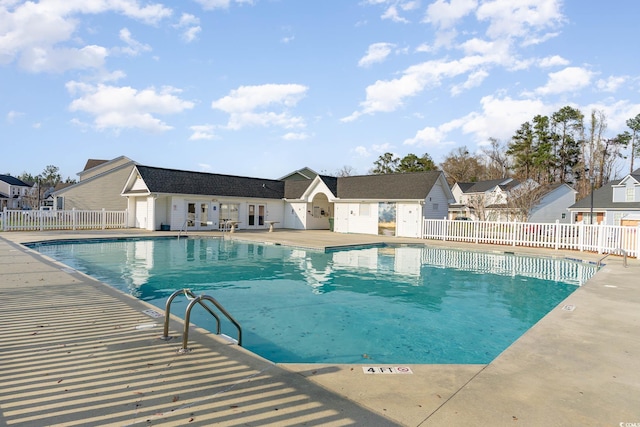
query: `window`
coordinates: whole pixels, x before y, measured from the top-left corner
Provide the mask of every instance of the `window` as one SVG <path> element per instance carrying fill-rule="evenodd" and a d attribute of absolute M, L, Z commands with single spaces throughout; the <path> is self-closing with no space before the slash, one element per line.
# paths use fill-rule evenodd
<path fill-rule="evenodd" d="M 438 211 L 439 208 L 439 204 L 437 203 L 433 203 L 432 208 L 434 211 Z"/>
<path fill-rule="evenodd" d="M 632 186 L 628 186 L 626 189 L 626 202 L 631 202 L 635 201 L 635 188 Z"/>
<path fill-rule="evenodd" d="M 359 215 L 362 216 L 366 216 L 366 217 L 370 216 L 370 205 L 368 204 L 360 204 L 359 207 Z"/>
<path fill-rule="evenodd" d="M 614 213 L 614 225 L 617 226 L 621 225 L 621 221 L 623 214 L 621 213 Z"/>

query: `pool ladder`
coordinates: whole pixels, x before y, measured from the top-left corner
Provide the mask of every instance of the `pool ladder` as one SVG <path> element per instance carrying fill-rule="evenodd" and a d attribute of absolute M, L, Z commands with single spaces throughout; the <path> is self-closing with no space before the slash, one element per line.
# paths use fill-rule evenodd
<path fill-rule="evenodd" d="M 213 316 L 217 322 L 217 327 L 216 334 L 221 336 L 221 327 L 220 318 L 205 302 L 207 301 L 214 305 L 229 321 L 235 325 L 238 331 L 237 345 L 242 346 L 242 330 L 239 324 L 224 308 L 219 302 L 212 297 L 207 295 L 201 295 L 197 296 L 190 290 L 185 288 L 174 292 L 168 299 L 166 303 L 165 311 L 163 335 L 160 339 L 168 340 L 172 338 L 168 335 L 169 326 L 170 312 L 171 304 L 176 297 L 182 294 L 190 300 L 185 312 L 182 348 L 178 351 L 181 353 L 186 353 L 190 351 L 187 346 L 189 330 L 191 310 L 197 303 L 201 306 Z"/>

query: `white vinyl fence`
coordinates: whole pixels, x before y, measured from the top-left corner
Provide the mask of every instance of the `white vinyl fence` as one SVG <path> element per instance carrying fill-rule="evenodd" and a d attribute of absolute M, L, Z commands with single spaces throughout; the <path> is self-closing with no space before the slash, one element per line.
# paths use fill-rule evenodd
<path fill-rule="evenodd" d="M 503 222 L 447 220 L 436 220 L 424 219 L 422 239 L 431 239 L 503 245 L 536 247 L 556 249 L 564 249 L 602 253 L 622 254 L 622 250 L 630 257 L 639 258 L 640 236 L 640 227 L 578 224 L 543 223 Z"/>
<path fill-rule="evenodd" d="M 0 214 L 0 231 L 32 231 L 55 230 L 112 229 L 121 229 L 127 227 L 127 211 L 88 210 L 11 210 L 4 209 Z"/>

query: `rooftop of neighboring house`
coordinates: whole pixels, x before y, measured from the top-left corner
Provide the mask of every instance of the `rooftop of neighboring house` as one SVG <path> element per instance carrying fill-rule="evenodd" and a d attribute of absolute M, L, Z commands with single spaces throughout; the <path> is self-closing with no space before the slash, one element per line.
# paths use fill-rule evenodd
<path fill-rule="evenodd" d="M 454 184 L 458 186 L 462 192 L 466 194 L 473 193 L 483 193 L 489 191 L 497 186 L 508 185 L 514 179 L 510 178 L 503 178 L 499 179 L 489 180 L 484 181 L 472 182 L 458 182 Z"/>
<path fill-rule="evenodd" d="M 604 186 L 593 191 L 593 205 L 592 202 L 591 193 L 568 208 L 573 210 L 590 209 L 592 205 L 596 209 L 631 209 L 633 210 L 640 209 L 640 202 L 613 202 L 613 187 L 623 180 L 617 180 L 604 185 Z M 640 170 L 636 170 L 632 175 L 633 176 L 636 172 L 640 172 Z M 640 174 L 638 174 L 638 180 L 640 183 Z"/>
<path fill-rule="evenodd" d="M 2 181 L 10 185 L 15 186 L 19 186 L 30 187 L 32 186 L 19 179 L 9 175 L 0 175 L 0 181 Z"/>
<path fill-rule="evenodd" d="M 109 160 L 89 159 L 88 159 L 83 170 L 84 171 L 88 170 L 100 165 L 108 162 Z"/>

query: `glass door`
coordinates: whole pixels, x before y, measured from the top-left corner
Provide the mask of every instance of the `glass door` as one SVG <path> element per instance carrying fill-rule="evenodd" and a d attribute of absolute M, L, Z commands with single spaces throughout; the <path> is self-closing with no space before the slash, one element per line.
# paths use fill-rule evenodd
<path fill-rule="evenodd" d="M 264 227 L 265 221 L 266 206 L 262 205 L 248 204 L 248 227 L 256 228 L 260 227 Z"/>
<path fill-rule="evenodd" d="M 209 213 L 209 209 L 210 207 L 208 202 L 188 202 L 187 207 L 186 228 L 195 230 L 206 229 L 211 228 L 212 224 L 210 224 Z"/>

